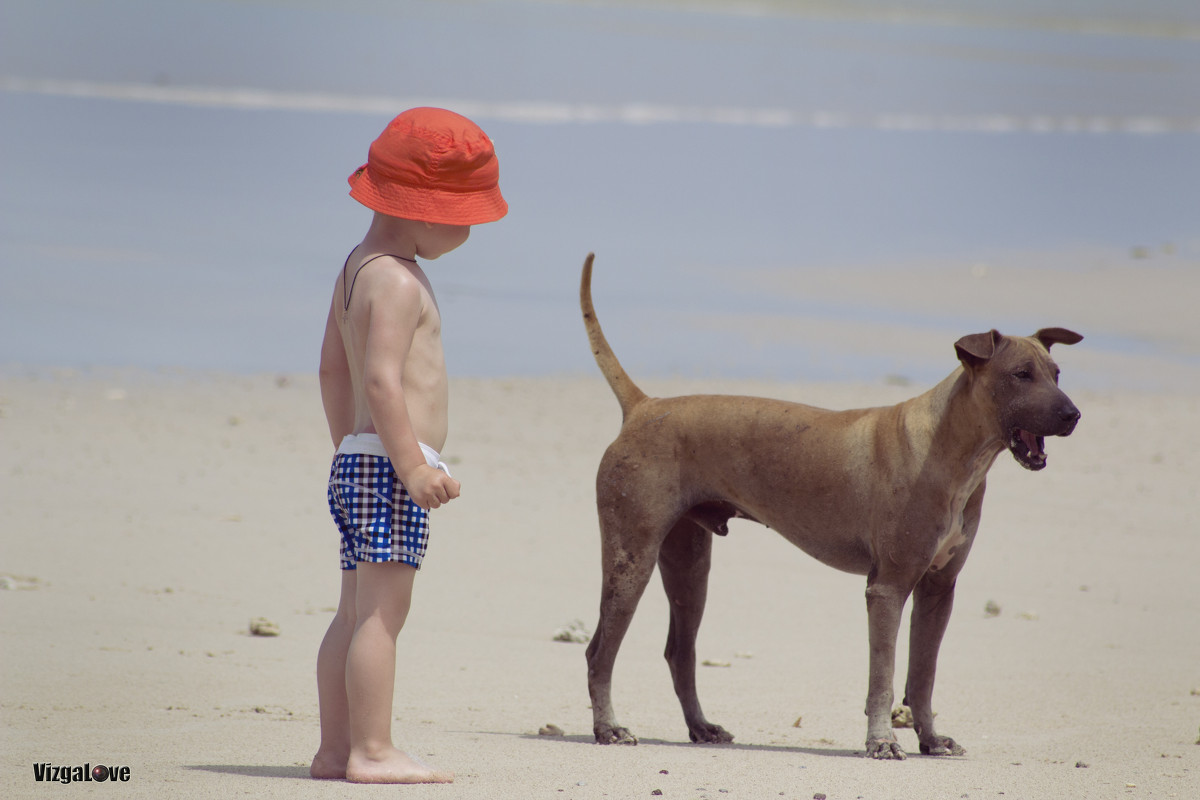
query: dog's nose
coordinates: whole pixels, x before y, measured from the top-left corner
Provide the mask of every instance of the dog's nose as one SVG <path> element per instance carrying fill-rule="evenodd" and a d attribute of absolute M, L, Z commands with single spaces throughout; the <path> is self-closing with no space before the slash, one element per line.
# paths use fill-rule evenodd
<path fill-rule="evenodd" d="M 1072 433 L 1081 417 L 1080 412 L 1072 403 L 1068 402 L 1060 408 L 1059 415 L 1063 424 L 1062 431 L 1059 435 L 1066 436 Z"/>

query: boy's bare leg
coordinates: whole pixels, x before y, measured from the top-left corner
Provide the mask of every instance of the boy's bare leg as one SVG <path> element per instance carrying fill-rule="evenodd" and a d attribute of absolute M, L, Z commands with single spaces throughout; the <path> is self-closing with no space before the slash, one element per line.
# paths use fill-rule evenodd
<path fill-rule="evenodd" d="M 416 569 L 397 563 L 359 563 L 357 580 L 356 627 L 348 649 L 345 674 L 350 726 L 350 752 L 346 768 L 346 779 L 355 782 L 382 783 L 440 783 L 453 781 L 453 775 L 436 771 L 418 762 L 394 746 L 390 737 L 395 673 L 395 641 L 408 613 Z"/>
<path fill-rule="evenodd" d="M 320 747 L 310 766 L 310 776 L 319 779 L 345 779 L 350 750 L 349 714 L 346 687 L 346 664 L 347 654 L 356 623 L 356 570 L 342 570 L 339 606 L 320 646 L 317 662 L 317 673 L 321 736 Z"/>

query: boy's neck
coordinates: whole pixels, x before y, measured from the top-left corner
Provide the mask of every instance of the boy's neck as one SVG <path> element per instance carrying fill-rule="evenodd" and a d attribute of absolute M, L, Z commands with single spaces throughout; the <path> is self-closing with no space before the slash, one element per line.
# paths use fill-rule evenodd
<path fill-rule="evenodd" d="M 364 237 L 360 246 L 367 252 L 392 255 L 414 263 L 417 250 L 417 239 L 418 229 L 423 223 L 376 213 L 369 229 Z"/>

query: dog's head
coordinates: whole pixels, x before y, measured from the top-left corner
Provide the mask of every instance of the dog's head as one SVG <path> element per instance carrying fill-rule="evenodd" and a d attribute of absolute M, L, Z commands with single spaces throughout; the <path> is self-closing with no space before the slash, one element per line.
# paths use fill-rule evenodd
<path fill-rule="evenodd" d="M 1047 464 L 1044 443 L 1045 436 L 1067 436 L 1073 431 L 1080 418 L 1080 412 L 1058 385 L 1059 369 L 1048 351 L 1053 344 L 1075 344 L 1083 339 L 1081 335 L 1063 328 L 1044 328 L 1028 338 L 1004 336 L 996 330 L 962 337 L 955 345 L 956 351 L 977 392 L 994 406 L 999 432 L 1016 461 L 1029 470 L 1042 470 Z"/>

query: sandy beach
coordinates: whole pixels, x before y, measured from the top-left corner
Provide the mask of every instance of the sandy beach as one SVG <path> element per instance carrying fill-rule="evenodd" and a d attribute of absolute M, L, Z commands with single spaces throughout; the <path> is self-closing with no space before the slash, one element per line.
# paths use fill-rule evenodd
<path fill-rule="evenodd" d="M 617 661 L 615 696 L 619 717 L 642 739 L 637 747 L 593 745 L 582 645 L 554 641 L 555 631 L 577 620 L 594 627 L 599 587 L 598 536 L 592 484 L 598 459 L 620 423 L 616 404 L 600 377 L 453 380 L 451 438 L 444 455 L 463 484 L 463 496 L 433 516 L 434 536 L 401 642 L 395 706 L 397 742 L 430 764 L 457 772 L 453 786 L 386 789 L 309 780 L 306 772 L 318 735 L 313 659 L 337 597 L 336 539 L 323 503 L 329 450 L 314 375 L 241 376 L 182 372 L 7 370 L 0 385 L 0 494 L 6 518 L 0 556 L 3 787 L 12 798 L 63 794 L 34 778 L 36 764 L 129 766 L 129 782 L 70 787 L 101 797 L 342 797 L 396 792 L 436 798 L 623 797 L 1033 798 L 1194 797 L 1200 793 L 1200 663 L 1197 501 L 1200 396 L 1191 393 L 1071 390 L 1071 365 L 1086 343 L 1058 352 L 1066 386 L 1084 414 L 1074 436 L 1048 442 L 1049 469 L 1028 474 L 1003 454 L 992 471 L 981 534 L 962 577 L 938 675 L 939 728 L 967 747 L 966 757 L 876 764 L 862 756 L 867 651 L 862 579 L 825 568 L 763 528 L 745 522 L 717 541 L 709 604 L 699 643 L 700 681 L 707 714 L 736 734 L 732 746 L 690 745 L 661 654 L 667 615 L 660 587 L 652 582 Z M 712 391 L 770 395 L 838 408 L 892 403 L 924 389 L 880 382 L 874 385 L 642 380 L 654 394 Z M 260 616 L 277 625 L 279 636 L 250 636 L 249 623 Z M 901 744 L 915 753 L 915 734 L 900 730 Z M 538 735 L 550 723 L 564 735 Z"/>

